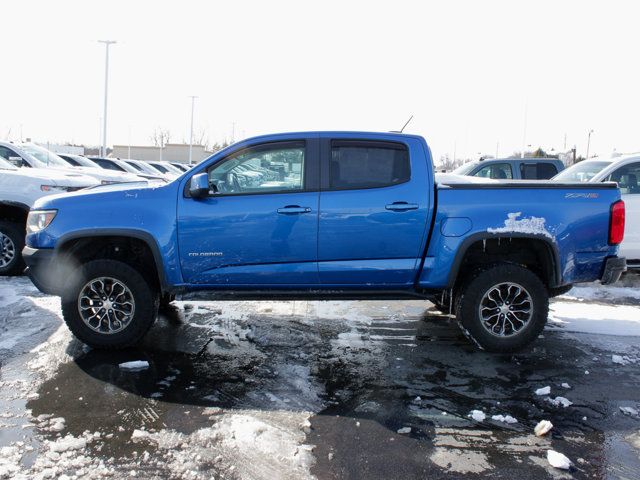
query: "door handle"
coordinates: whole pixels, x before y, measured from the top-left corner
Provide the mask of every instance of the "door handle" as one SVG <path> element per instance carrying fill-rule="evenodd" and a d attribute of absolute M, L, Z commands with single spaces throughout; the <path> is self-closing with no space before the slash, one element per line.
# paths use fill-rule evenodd
<path fill-rule="evenodd" d="M 400 202 L 395 202 L 391 204 L 388 204 L 384 207 L 388 210 L 393 211 L 399 211 L 399 212 L 411 210 L 415 210 L 419 208 L 419 205 L 414 203 Z"/>
<path fill-rule="evenodd" d="M 282 208 L 278 208 L 277 211 L 278 214 L 296 214 L 307 213 L 311 212 L 311 208 L 307 207 L 301 207 L 297 205 L 290 205 Z"/>

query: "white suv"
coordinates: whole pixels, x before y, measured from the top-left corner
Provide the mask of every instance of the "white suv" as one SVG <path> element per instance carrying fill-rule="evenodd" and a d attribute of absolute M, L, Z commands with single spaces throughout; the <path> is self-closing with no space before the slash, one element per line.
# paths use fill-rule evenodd
<path fill-rule="evenodd" d="M 572 181 L 595 182 L 613 181 L 618 183 L 625 205 L 626 215 L 624 238 L 620 246 L 619 256 L 626 257 L 628 268 L 640 268 L 640 153 L 610 158 L 596 158 L 582 161 L 568 168 L 553 178 L 554 181 Z"/>
<path fill-rule="evenodd" d="M 141 177 L 134 175 L 117 172 L 108 172 L 94 164 L 91 168 L 85 165 L 81 166 L 73 166 L 61 157 L 41 146 L 31 143 L 13 143 L 0 141 L 0 155 L 17 166 L 28 168 L 36 168 L 60 170 L 64 170 L 66 174 L 79 174 L 93 177 L 100 181 L 101 184 L 144 181 Z"/>
<path fill-rule="evenodd" d="M 92 177 L 78 174 L 68 174 L 62 171 L 36 168 L 19 168 L 0 156 L 0 275 L 20 274 L 24 268 L 21 253 L 26 232 L 26 220 L 29 209 L 38 198 L 52 194 L 78 190 L 84 188 L 99 185 L 99 181 Z"/>

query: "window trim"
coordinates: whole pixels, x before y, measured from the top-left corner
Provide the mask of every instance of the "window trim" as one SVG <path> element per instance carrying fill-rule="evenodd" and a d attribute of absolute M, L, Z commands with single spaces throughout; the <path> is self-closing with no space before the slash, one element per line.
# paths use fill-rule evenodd
<path fill-rule="evenodd" d="M 290 145 L 293 148 L 302 146 L 304 149 L 304 161 L 303 165 L 304 171 L 303 183 L 303 188 L 294 190 L 289 189 L 260 192 L 230 193 L 216 193 L 208 195 L 206 198 L 244 197 L 248 196 L 292 194 L 315 192 L 319 192 L 319 175 L 317 171 L 318 161 L 318 157 L 317 152 L 318 148 L 318 140 L 313 138 L 302 138 L 277 141 L 271 141 L 247 146 L 234 151 L 230 152 L 222 158 L 215 162 L 206 166 L 193 173 L 185 183 L 183 194 L 184 198 L 191 198 L 189 189 L 192 177 L 197 174 L 204 173 L 208 173 L 210 169 L 217 167 L 234 158 L 250 151 L 258 152 L 264 150 L 272 150 L 274 147 L 285 148 Z M 314 173 L 314 165 L 316 168 Z"/>
<path fill-rule="evenodd" d="M 322 192 L 329 191 L 352 191 L 391 188 L 410 183 L 412 179 L 412 173 L 411 151 L 407 143 L 388 140 L 381 140 L 337 138 L 324 138 L 321 144 L 321 176 L 320 189 Z M 408 163 L 409 173 L 408 178 L 404 181 L 388 185 L 381 186 L 357 187 L 331 187 L 331 151 L 334 146 L 338 147 L 383 148 L 406 151 Z"/>

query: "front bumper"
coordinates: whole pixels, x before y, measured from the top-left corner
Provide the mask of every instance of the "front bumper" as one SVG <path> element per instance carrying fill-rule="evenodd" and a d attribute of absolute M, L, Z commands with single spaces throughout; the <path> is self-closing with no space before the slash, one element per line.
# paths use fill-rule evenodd
<path fill-rule="evenodd" d="M 623 257 L 610 257 L 605 260 L 604 270 L 600 280 L 603 285 L 611 284 L 616 282 L 620 279 L 621 274 L 627 270 L 626 263 L 626 259 Z"/>
<path fill-rule="evenodd" d="M 48 294 L 58 295 L 60 290 L 61 285 L 65 279 L 59 271 L 59 267 L 55 259 L 55 250 L 51 249 L 36 249 L 25 246 L 22 252 L 23 258 L 28 268 L 26 272 L 33 283 L 41 292 Z"/>

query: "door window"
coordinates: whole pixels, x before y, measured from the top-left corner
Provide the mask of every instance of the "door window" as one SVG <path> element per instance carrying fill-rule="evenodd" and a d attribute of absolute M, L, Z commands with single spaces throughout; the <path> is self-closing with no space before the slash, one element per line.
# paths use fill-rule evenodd
<path fill-rule="evenodd" d="M 292 192 L 304 190 L 305 180 L 305 142 L 288 142 L 284 144 L 270 144 L 243 150 L 212 166 L 208 171 L 210 186 L 220 194 L 229 195 Z"/>
<path fill-rule="evenodd" d="M 617 182 L 622 194 L 631 194 L 636 195 L 640 194 L 640 188 L 637 180 L 640 178 L 640 162 L 626 165 L 613 172 L 607 179 L 609 181 L 613 181 Z"/>
<path fill-rule="evenodd" d="M 13 164 L 19 167 L 22 166 L 27 167 L 31 166 L 25 162 L 17 153 L 10 149 L 4 146 L 0 146 L 0 156 L 5 158 Z M 20 161 L 14 160 L 16 157 L 20 158 Z"/>
<path fill-rule="evenodd" d="M 367 142 L 333 141 L 331 151 L 330 176 L 330 188 L 335 189 L 354 189 L 386 187 L 406 182 L 410 180 L 410 166 L 407 148 L 401 144 L 382 142 Z"/>
<path fill-rule="evenodd" d="M 474 174 L 473 176 L 485 178 L 498 179 L 512 179 L 513 177 L 511 165 L 508 163 L 493 163 L 495 164 L 490 164 L 483 167 Z"/>
<path fill-rule="evenodd" d="M 546 162 L 542 162 L 537 165 L 537 179 L 544 180 L 550 179 L 555 176 L 558 172 L 556 165 Z"/>

